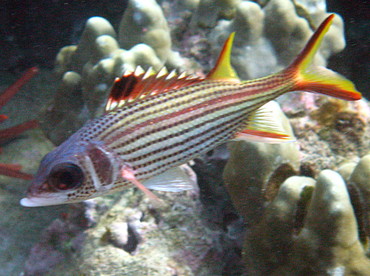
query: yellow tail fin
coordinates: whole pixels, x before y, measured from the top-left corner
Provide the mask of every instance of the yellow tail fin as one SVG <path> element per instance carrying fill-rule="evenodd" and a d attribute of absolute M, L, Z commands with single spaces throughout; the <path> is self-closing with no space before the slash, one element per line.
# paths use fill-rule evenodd
<path fill-rule="evenodd" d="M 315 92 L 346 100 L 357 100 L 361 99 L 361 93 L 357 91 L 353 83 L 342 76 L 324 67 L 311 66 L 312 61 L 321 43 L 324 36 L 330 27 L 335 15 L 331 13 L 317 29 L 308 42 L 305 47 L 289 67 L 283 72 L 292 76 L 296 82 L 296 90 Z"/>

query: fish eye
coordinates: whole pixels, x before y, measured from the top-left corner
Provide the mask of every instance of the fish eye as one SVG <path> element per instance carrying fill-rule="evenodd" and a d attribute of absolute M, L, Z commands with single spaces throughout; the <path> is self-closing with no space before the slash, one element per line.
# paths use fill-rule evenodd
<path fill-rule="evenodd" d="M 58 190 L 69 190 L 80 186 L 84 179 L 84 175 L 80 167 L 72 163 L 62 163 L 55 166 L 50 173 L 47 181 L 50 186 Z"/>

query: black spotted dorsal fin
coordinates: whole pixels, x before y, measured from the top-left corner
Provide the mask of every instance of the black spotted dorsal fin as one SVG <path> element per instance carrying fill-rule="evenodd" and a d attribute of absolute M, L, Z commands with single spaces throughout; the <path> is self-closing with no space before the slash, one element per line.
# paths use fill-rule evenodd
<path fill-rule="evenodd" d="M 163 93 L 199 82 L 204 80 L 204 78 L 190 75 L 183 73 L 179 75 L 174 71 L 169 73 L 166 68 L 162 68 L 158 73 L 151 69 L 144 71 L 141 67 L 137 67 L 135 71 L 128 72 L 124 73 L 122 77 L 116 79 L 112 87 L 105 109 L 106 112 L 110 112 L 127 104 L 143 98 Z"/>

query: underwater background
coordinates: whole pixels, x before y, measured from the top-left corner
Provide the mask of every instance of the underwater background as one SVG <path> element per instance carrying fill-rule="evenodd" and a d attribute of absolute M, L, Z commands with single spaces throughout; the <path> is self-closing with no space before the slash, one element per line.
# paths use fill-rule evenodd
<path fill-rule="evenodd" d="M 122 70 L 134 68 L 138 65 L 159 69 L 164 65 L 171 69 L 199 74 L 208 72 L 214 64 L 222 43 L 230 32 L 236 30 L 240 37 L 236 38 L 233 64 L 242 79 L 253 79 L 278 71 L 290 62 L 302 47 L 316 26 L 331 12 L 339 14 L 316 61 L 344 75 L 354 82 L 365 99 L 352 103 L 299 93 L 278 99 L 277 116 L 297 139 L 297 143 L 277 145 L 237 142 L 221 147 L 194 161 L 192 167 L 198 177 L 199 190 L 179 193 L 157 193 L 172 207 L 162 210 L 154 209 L 146 197 L 134 189 L 78 204 L 30 209 L 18 205 L 28 186 L 27 180 L 0 175 L 0 275 L 369 275 L 370 141 L 369 81 L 370 63 L 369 51 L 370 29 L 368 1 L 279 0 L 251 1 L 194 0 L 178 1 L 131 0 L 126 1 L 8 1 L 0 2 L 0 95 L 28 69 L 37 65 L 39 71 L 8 101 L 0 102 L 1 113 L 10 118 L 0 123 L 3 130 L 37 118 L 38 126 L 1 140 L 0 164 L 22 164 L 22 172 L 34 174 L 42 157 L 68 137 L 89 119 L 100 115 L 111 83 Z"/>

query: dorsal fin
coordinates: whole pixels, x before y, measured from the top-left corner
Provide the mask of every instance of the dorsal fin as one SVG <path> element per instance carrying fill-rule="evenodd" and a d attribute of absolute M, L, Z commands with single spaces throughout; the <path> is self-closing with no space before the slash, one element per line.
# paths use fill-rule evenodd
<path fill-rule="evenodd" d="M 235 35 L 235 31 L 229 35 L 228 39 L 224 42 L 223 48 L 219 56 L 215 66 L 208 74 L 206 78 L 206 79 L 213 80 L 219 80 L 238 81 L 239 83 L 239 79 L 236 73 L 231 65 L 231 63 L 230 59 L 233 41 Z"/>
<path fill-rule="evenodd" d="M 163 93 L 199 82 L 204 80 L 204 78 L 183 73 L 179 75 L 174 71 L 169 73 L 165 67 L 158 72 L 155 72 L 151 67 L 145 72 L 141 67 L 137 67 L 135 71 L 127 72 L 120 78 L 116 78 L 111 90 L 105 109 L 106 112 L 110 112 L 127 104 L 143 98 Z"/>

